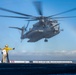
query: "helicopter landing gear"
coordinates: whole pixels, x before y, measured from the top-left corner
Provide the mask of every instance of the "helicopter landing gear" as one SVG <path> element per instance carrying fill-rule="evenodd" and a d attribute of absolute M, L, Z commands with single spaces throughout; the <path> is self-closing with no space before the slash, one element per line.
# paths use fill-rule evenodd
<path fill-rule="evenodd" d="M 48 42 L 49 41 L 45 38 L 44 42 Z"/>

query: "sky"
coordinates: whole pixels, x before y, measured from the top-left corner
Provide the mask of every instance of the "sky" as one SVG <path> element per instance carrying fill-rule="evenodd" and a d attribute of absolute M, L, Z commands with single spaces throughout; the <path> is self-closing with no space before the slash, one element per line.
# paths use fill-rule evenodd
<path fill-rule="evenodd" d="M 56 19 L 60 24 L 60 28 L 64 30 L 65 31 L 61 31 L 60 34 L 57 35 L 49 39 L 47 43 L 43 41 L 45 40 L 43 39 L 42 39 L 36 42 L 28 42 L 27 43 L 28 39 L 24 39 L 21 43 L 20 34 L 21 36 L 21 32 L 17 30 L 11 29 L 8 27 L 12 26 L 21 27 L 25 25 L 25 26 L 27 25 L 27 21 L 25 19 L 9 18 L 0 17 L 0 48 L 3 48 L 7 43 L 9 46 L 10 47 L 15 47 L 15 50 L 9 51 L 10 60 L 76 60 L 76 18 L 70 18 L 60 19 Z M 68 10 L 74 8 L 76 8 L 76 0 L 0 0 L 0 7 L 23 13 L 35 16 L 39 16 L 36 10 L 34 4 L 33 6 L 33 1 L 41 1 L 42 3 L 42 7 L 43 15 L 45 16 L 49 16 Z M 70 12 L 60 15 L 54 17 L 61 17 L 72 16 L 76 16 L 76 10 L 71 12 Z M 0 10 L 0 15 L 15 16 L 22 16 L 20 15 L 16 14 Z M 34 23 L 35 25 L 36 21 L 31 21 L 33 22 L 30 22 L 28 29 L 29 31 L 29 28 L 33 28 L 32 27 Z M 1 60 L 2 56 L 0 53 L 0 58 Z"/>

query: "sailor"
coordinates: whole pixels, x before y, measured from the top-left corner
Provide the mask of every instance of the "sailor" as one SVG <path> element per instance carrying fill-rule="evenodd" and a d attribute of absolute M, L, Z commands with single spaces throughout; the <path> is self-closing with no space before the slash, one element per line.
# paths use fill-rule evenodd
<path fill-rule="evenodd" d="M 10 62 L 9 59 L 9 55 L 8 54 L 9 50 L 14 50 L 16 48 L 11 48 L 7 46 L 9 45 L 4 45 L 6 46 L 2 49 L 6 50 L 6 54 L 7 62 L 9 63 Z M 2 57 L 2 61 L 3 63 L 3 59 Z M 0 47 L 0 49 L 1 49 L 1 48 Z"/>

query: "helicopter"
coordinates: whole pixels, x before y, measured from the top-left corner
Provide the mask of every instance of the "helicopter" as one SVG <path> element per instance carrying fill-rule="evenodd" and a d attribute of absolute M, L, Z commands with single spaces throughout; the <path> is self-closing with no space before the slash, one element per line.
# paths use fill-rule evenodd
<path fill-rule="evenodd" d="M 36 1 L 38 2 L 33 2 L 39 15 L 40 16 L 34 16 L 22 13 L 14 11 L 0 7 L 0 10 L 9 12 L 17 14 L 22 16 L 23 17 L 17 16 L 12 16 L 0 15 L 0 17 L 4 17 L 15 18 L 26 19 L 28 22 L 25 28 L 25 26 L 21 27 L 23 28 L 15 27 L 8 27 L 11 28 L 17 29 L 21 31 L 21 40 L 25 39 L 26 38 L 30 39 L 27 41 L 30 42 L 36 42 L 44 38 L 44 41 L 47 42 L 48 42 L 48 39 L 53 37 L 57 35 L 62 31 L 64 30 L 62 29 L 60 29 L 60 25 L 58 21 L 58 20 L 55 19 L 64 18 L 72 18 L 76 17 L 76 16 L 72 16 L 62 17 L 53 17 L 59 15 L 73 11 L 75 11 L 76 9 L 76 8 L 73 8 L 69 10 L 62 12 L 49 16 L 43 16 L 42 10 L 42 6 L 41 2 Z M 39 21 L 37 23 L 33 24 L 33 27 L 31 28 L 29 28 L 28 32 L 27 29 L 30 22 L 31 21 Z"/>

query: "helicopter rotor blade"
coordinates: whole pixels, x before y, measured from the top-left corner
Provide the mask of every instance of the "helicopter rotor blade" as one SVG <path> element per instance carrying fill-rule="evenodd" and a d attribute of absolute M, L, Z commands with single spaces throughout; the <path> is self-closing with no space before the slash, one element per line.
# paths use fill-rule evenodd
<path fill-rule="evenodd" d="M 34 16 L 22 13 L 14 11 L 8 9 L 2 8 L 0 6 L 0 10 L 1 10 L 13 13 L 18 14 L 24 16 L 34 17 Z"/>
<path fill-rule="evenodd" d="M 29 20 L 25 20 L 28 21 L 36 21 L 40 19 L 31 19 Z"/>
<path fill-rule="evenodd" d="M 0 15 L 0 17 L 4 17 L 11 18 L 15 18 L 26 19 L 31 19 L 28 17 L 22 17 L 16 16 L 12 16 Z"/>
<path fill-rule="evenodd" d="M 76 18 L 76 16 L 68 16 L 66 17 L 55 17 L 52 19 L 57 19 L 68 18 Z"/>
<path fill-rule="evenodd" d="M 66 13 L 73 11 L 75 11 L 76 9 L 76 8 L 71 9 L 60 13 L 59 13 L 49 16 L 48 17 L 48 18 L 51 17 L 59 15 Z"/>
<path fill-rule="evenodd" d="M 43 15 L 42 10 L 42 3 L 39 1 L 35 1 L 33 2 L 39 15 L 43 16 L 41 15 Z"/>

